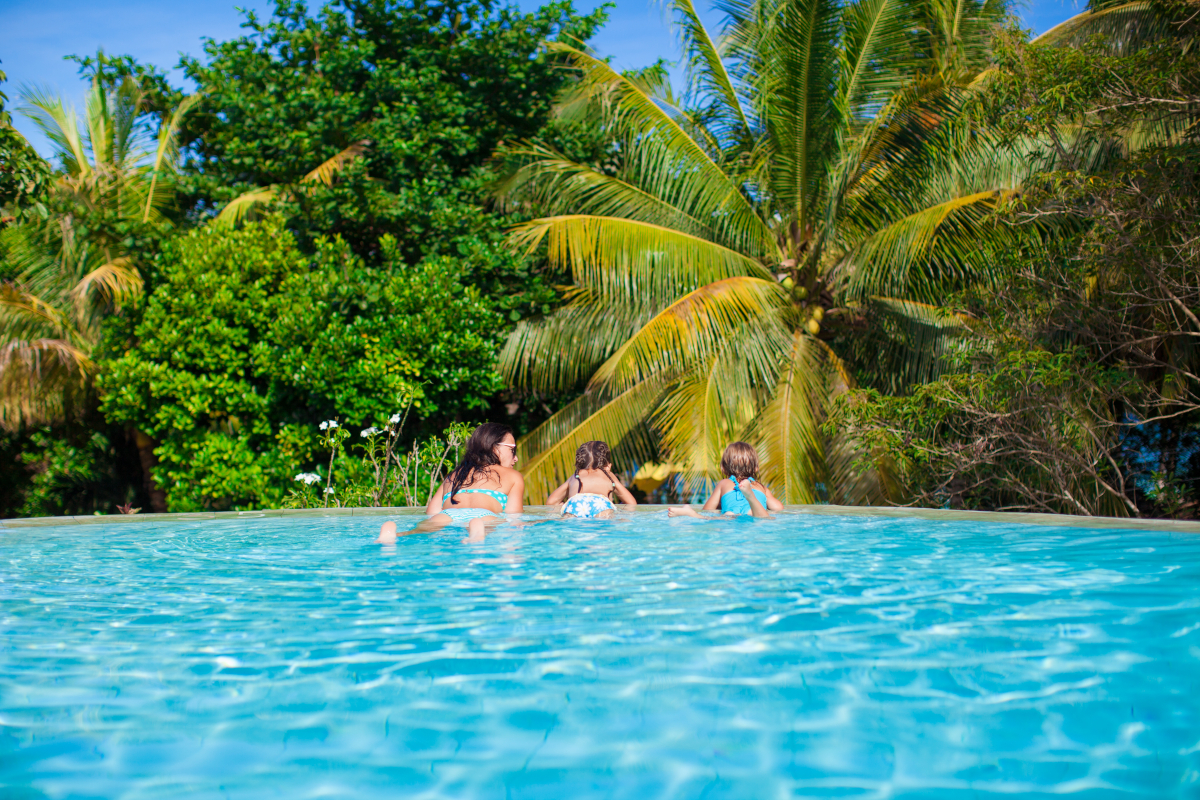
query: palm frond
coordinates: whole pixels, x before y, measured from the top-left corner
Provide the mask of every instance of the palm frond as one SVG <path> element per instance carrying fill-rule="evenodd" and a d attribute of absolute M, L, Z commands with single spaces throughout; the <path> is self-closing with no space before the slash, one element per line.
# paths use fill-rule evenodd
<path fill-rule="evenodd" d="M 1113 54 L 1130 53 L 1151 42 L 1178 34 L 1180 29 L 1174 16 L 1164 13 L 1164 5 L 1148 0 L 1134 0 L 1130 2 L 1103 2 L 1095 4 L 1092 8 L 1068 19 L 1033 39 L 1033 44 L 1053 46 L 1079 46 L 1099 35 Z M 1200 3 L 1193 1 L 1181 4 L 1181 11 L 1191 6 L 1185 17 L 1200 10 Z"/>
<path fill-rule="evenodd" d="M 788 355 L 770 401 L 756 416 L 747 433 L 749 441 L 755 445 L 760 457 L 760 479 L 773 487 L 783 503 L 818 503 L 817 485 L 825 478 L 823 437 L 820 429 L 821 403 L 827 389 L 822 362 L 824 352 L 818 340 L 798 330 L 791 337 Z"/>
<path fill-rule="evenodd" d="M 623 146 L 624 179 L 668 204 L 698 219 L 711 220 L 723 230 L 723 239 L 736 249 L 755 257 L 769 251 L 773 240 L 770 230 L 743 192 L 743 187 L 726 174 L 707 149 L 687 132 L 676 116 L 670 113 L 632 79 L 617 72 L 608 64 L 580 50 L 558 43 L 549 43 L 550 49 L 565 54 L 582 76 L 559 106 L 559 113 L 565 117 L 585 116 L 593 120 L 598 112 L 601 122 Z"/>
<path fill-rule="evenodd" d="M 716 281 L 694 290 L 671 304 L 651 319 L 596 370 L 589 384 L 590 390 L 621 391 L 656 374 L 676 376 L 713 357 L 729 339 L 751 323 L 766 326 L 786 302 L 786 296 L 777 282 L 748 277 L 735 277 Z M 768 363 L 752 365 L 758 372 L 765 373 L 772 369 Z"/>
<path fill-rule="evenodd" d="M 302 179 L 301 183 L 318 183 L 328 186 L 332 184 L 333 177 L 349 163 L 363 155 L 369 148 L 371 142 L 364 140 L 351 145 L 325 161 L 305 175 Z"/>
<path fill-rule="evenodd" d="M 858 0 L 847 6 L 844 12 L 845 40 L 839 54 L 841 63 L 838 73 L 838 102 L 844 119 L 851 123 L 856 122 L 864 107 L 869 104 L 878 106 L 899 91 L 912 77 L 907 67 L 913 56 L 908 54 L 910 33 L 913 22 L 910 11 L 911 5 L 903 0 Z"/>
<path fill-rule="evenodd" d="M 620 393 L 586 392 L 520 440 L 518 449 L 523 459 L 521 468 L 526 484 L 526 497 L 540 503 L 556 487 L 574 472 L 575 452 L 582 443 L 592 440 L 607 441 L 619 460 L 649 461 L 654 455 L 650 444 L 642 429 L 650 409 L 655 406 L 664 389 L 664 383 L 656 376 L 632 385 Z"/>
<path fill-rule="evenodd" d="M 669 303 L 700 286 L 734 276 L 753 276 L 767 280 L 771 276 L 760 263 L 738 251 L 669 227 L 633 220 L 584 214 L 574 214 L 532 220 L 512 228 L 510 242 L 531 252 L 546 241 L 550 262 L 569 269 L 576 283 L 598 294 L 649 305 Z"/>
<path fill-rule="evenodd" d="M 30 340 L 10 339 L 0 343 L 0 427 L 13 431 L 25 425 L 54 423 L 68 416 L 81 405 L 80 399 L 86 390 L 86 380 L 95 366 L 85 352 L 67 341 L 44 338 Z"/>
<path fill-rule="evenodd" d="M 1005 197 L 999 192 L 989 190 L 952 198 L 924 208 L 880 228 L 853 246 L 831 271 L 834 278 L 845 285 L 848 297 L 860 298 L 870 294 L 912 296 L 934 301 L 941 285 L 953 285 L 968 279 L 990 278 L 987 249 L 981 247 L 979 233 L 984 227 L 984 219 Z M 1004 236 L 1009 232 L 997 224 L 994 228 L 995 239 Z"/>
<path fill-rule="evenodd" d="M 28 86 L 21 89 L 23 104 L 20 111 L 30 119 L 49 141 L 60 158 L 64 172 L 70 175 L 86 174 L 90 169 L 87 151 L 80 129 L 78 118 L 74 109 L 67 106 L 61 98 L 48 89 L 41 87 Z"/>
<path fill-rule="evenodd" d="M 719 466 L 722 451 L 728 442 L 741 438 L 743 431 L 768 397 L 777 380 L 777 367 L 786 351 L 790 338 L 781 325 L 768 333 L 755 325 L 746 325 L 727 338 L 709 361 L 688 372 L 666 396 L 654 414 L 652 424 L 661 434 L 661 447 L 668 460 L 683 467 L 681 475 L 694 489 L 723 478 Z"/>
<path fill-rule="evenodd" d="M 687 58 L 688 79 L 695 95 L 707 97 L 713 105 L 708 113 L 716 119 L 718 138 L 739 142 L 744 146 L 750 143 L 753 137 L 751 122 L 718 46 L 713 40 L 697 13 L 692 0 L 672 0 L 671 7 L 675 13 Z"/>
<path fill-rule="evenodd" d="M 118 304 L 140 296 L 143 286 L 141 275 L 128 258 L 119 258 L 96 267 L 87 273 L 71 291 L 71 296 L 79 314 L 84 315 L 90 307 L 99 302 L 105 304 Z"/>
<path fill-rule="evenodd" d="M 939 75 L 949 83 L 956 85 L 969 85 L 981 71 L 987 68 L 990 44 L 1003 25 L 1011 7 L 1005 0 L 922 0 L 917 6 L 918 26 L 922 33 L 918 45 Z"/>
<path fill-rule="evenodd" d="M 509 157 L 524 162 L 496 186 L 496 194 L 511 205 L 517 199 L 533 202 L 542 214 L 577 213 L 634 220 L 676 229 L 683 233 L 721 243 L 721 232 L 713 219 L 697 218 L 619 177 L 606 174 L 589 165 L 578 163 L 542 144 L 533 143 L 508 150 Z"/>
<path fill-rule="evenodd" d="M 228 202 L 217 215 L 213 224 L 228 226 L 234 226 L 245 219 L 258 206 L 275 202 L 280 194 L 277 186 L 269 186 L 250 190 Z"/>
<path fill-rule="evenodd" d="M 499 370 L 507 385 L 529 391 L 550 393 L 571 390 L 583 384 L 593 371 L 646 323 L 658 309 L 643 305 L 607 302 L 585 289 L 576 289 L 569 293 L 568 303 L 544 319 L 519 321 L 509 336 L 499 356 Z"/>
<path fill-rule="evenodd" d="M 837 130 L 835 93 L 831 90 L 836 84 L 837 45 L 841 35 L 840 4 L 832 0 L 755 0 L 733 16 L 734 22 L 729 34 L 733 47 L 742 54 L 754 53 L 754 61 L 746 65 L 757 105 L 756 115 L 765 121 L 774 152 L 771 188 L 776 203 L 786 219 L 793 220 L 802 227 L 817 220 L 821 184 Z M 725 7 L 734 11 L 732 2 Z"/>
<path fill-rule="evenodd" d="M 872 376 L 865 381 L 874 388 L 893 394 L 907 392 L 912 386 L 936 380 L 948 372 L 951 366 L 949 358 L 971 333 L 968 317 L 947 311 L 939 307 L 902 299 L 870 297 L 864 306 L 868 332 L 853 343 L 851 360 L 857 365 L 860 375 Z"/>
<path fill-rule="evenodd" d="M 149 221 L 153 211 L 165 205 L 169 198 L 169 190 L 174 187 L 159 178 L 175 172 L 179 158 L 179 133 L 185 116 L 204 96 L 199 93 L 195 93 L 183 99 L 175 109 L 166 123 L 160 126 L 154 158 L 150 168 L 151 177 L 143 213 L 143 221 Z"/>

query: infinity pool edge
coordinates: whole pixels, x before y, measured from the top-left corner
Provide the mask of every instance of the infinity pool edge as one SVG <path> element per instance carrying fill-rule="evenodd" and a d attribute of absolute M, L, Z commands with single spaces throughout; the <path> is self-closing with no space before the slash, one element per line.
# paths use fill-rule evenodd
<path fill-rule="evenodd" d="M 1147 530 L 1191 534 L 1200 534 L 1200 522 L 1154 519 L 1132 519 L 1035 513 L 945 510 L 937 509 L 825 505 L 787 505 L 785 510 L 817 515 L 910 518 L 943 521 L 965 521 L 997 524 L 1024 524 L 1051 527 L 1073 527 L 1097 529 Z M 418 516 L 423 514 L 422 507 L 390 507 L 382 508 L 355 507 L 351 508 L 302 509 L 119 515 L 102 515 L 19 518 L 0 520 L 0 530 L 85 524 L 101 524 L 270 518 L 290 518 Z M 640 505 L 632 511 L 639 514 L 663 513 L 667 505 Z M 554 513 L 549 505 L 526 506 L 526 513 L 547 514 Z"/>

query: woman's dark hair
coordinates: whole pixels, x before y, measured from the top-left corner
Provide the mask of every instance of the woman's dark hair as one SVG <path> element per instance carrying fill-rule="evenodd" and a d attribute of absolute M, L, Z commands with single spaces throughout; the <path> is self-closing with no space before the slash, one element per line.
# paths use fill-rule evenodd
<path fill-rule="evenodd" d="M 450 487 L 449 497 L 452 505 L 458 502 L 453 499 L 455 493 L 465 485 L 472 483 L 480 475 L 489 475 L 491 467 L 501 463 L 495 453 L 496 446 L 508 435 L 514 435 L 512 428 L 504 424 L 488 422 L 477 427 L 466 442 L 465 451 L 462 460 L 449 475 Z"/>
<path fill-rule="evenodd" d="M 576 472 L 585 469 L 598 469 L 603 470 L 611 467 L 611 455 L 609 446 L 603 441 L 594 440 L 586 442 L 577 449 L 575 464 Z"/>

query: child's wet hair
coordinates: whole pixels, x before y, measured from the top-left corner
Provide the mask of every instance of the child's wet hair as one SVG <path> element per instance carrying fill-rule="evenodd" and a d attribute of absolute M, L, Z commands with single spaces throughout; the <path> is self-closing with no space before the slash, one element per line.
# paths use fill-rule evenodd
<path fill-rule="evenodd" d="M 758 457 L 754 448 L 746 442 L 737 441 L 729 444 L 726 448 L 721 459 L 721 469 L 725 476 L 733 476 L 739 481 L 756 477 L 759 469 Z"/>
<path fill-rule="evenodd" d="M 587 441 L 576 450 L 575 471 L 595 469 L 607 469 L 611 467 L 611 454 L 609 446 L 604 441 Z"/>

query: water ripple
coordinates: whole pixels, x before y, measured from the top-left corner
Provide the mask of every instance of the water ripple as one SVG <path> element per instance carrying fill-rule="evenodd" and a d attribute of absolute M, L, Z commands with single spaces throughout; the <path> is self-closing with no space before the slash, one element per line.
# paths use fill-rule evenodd
<path fill-rule="evenodd" d="M 5 531 L 0 542 L 0 796 L 143 798 L 307 797 L 544 798 L 1050 797 L 1200 797 L 1200 536 L 785 514 L 765 523 L 706 524 L 639 515 L 605 525 L 565 522 L 494 531 L 483 545 L 463 545 L 461 533 L 405 538 L 389 549 L 369 544 L 378 521 L 360 518 L 159 523 Z"/>

